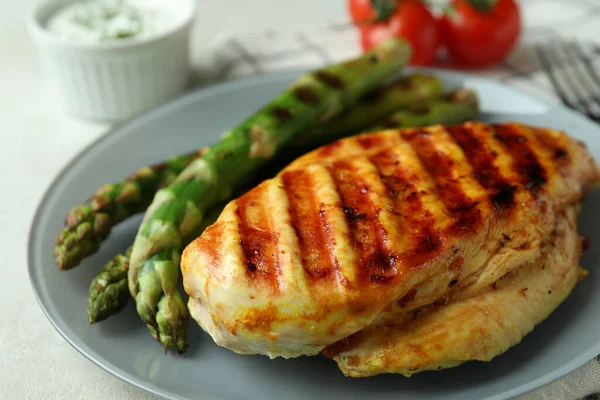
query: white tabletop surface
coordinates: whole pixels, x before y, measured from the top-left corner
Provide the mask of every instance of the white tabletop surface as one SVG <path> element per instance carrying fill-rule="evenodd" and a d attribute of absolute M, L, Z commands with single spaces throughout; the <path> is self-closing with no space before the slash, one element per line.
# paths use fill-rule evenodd
<path fill-rule="evenodd" d="M 79 120 L 66 115 L 46 88 L 35 48 L 29 38 L 24 23 L 24 17 L 35 0 L 0 1 L 0 120 L 2 124 L 0 153 L 2 181 L 5 185 L 0 198 L 0 221 L 1 227 L 0 250 L 3 260 L 0 270 L 0 291 L 6 296 L 0 303 L 0 315 L 4 316 L 0 328 L 0 399 L 143 399 L 151 398 L 148 394 L 110 375 L 90 362 L 75 350 L 56 332 L 39 307 L 29 282 L 26 259 L 27 236 L 32 218 L 38 202 L 52 180 L 63 166 L 83 147 L 107 131 L 108 125 Z M 194 31 L 194 61 L 202 57 L 202 47 L 218 33 L 234 33 L 255 30 L 259 27 L 290 28 L 321 21 L 325 23 L 344 14 L 344 0 L 306 0 L 286 3 L 276 0 L 202 0 L 199 6 L 197 21 Z"/>
<path fill-rule="evenodd" d="M 0 1 L 0 120 L 2 124 L 0 154 L 3 189 L 0 199 L 0 222 L 1 226 L 0 251 L 3 261 L 0 271 L 0 293 L 5 295 L 0 303 L 0 399 L 145 399 L 153 397 L 108 374 L 78 353 L 55 331 L 38 306 L 29 282 L 26 259 L 27 236 L 35 209 L 41 197 L 61 168 L 85 146 L 108 130 L 109 125 L 80 120 L 66 115 L 45 84 L 35 49 L 26 32 L 24 21 L 27 11 L 35 4 L 34 0 Z M 194 33 L 192 59 L 195 65 L 201 64 L 208 44 L 215 36 L 257 31 L 269 27 L 275 30 L 287 30 L 339 21 L 345 19 L 345 0 L 305 0 L 301 1 L 261 0 L 200 0 Z M 556 11 L 566 3 L 557 1 L 553 10 L 540 2 L 532 2 L 525 15 L 526 25 L 533 28 L 538 24 L 560 25 L 562 19 L 571 21 L 579 8 L 568 7 L 562 12 Z M 579 24 L 563 25 L 584 38 L 597 39 L 597 21 Z M 547 89 L 541 91 L 524 79 L 517 77 L 512 84 L 535 93 L 551 90 L 546 79 L 537 79 Z M 599 0 L 580 0 L 591 4 Z"/>

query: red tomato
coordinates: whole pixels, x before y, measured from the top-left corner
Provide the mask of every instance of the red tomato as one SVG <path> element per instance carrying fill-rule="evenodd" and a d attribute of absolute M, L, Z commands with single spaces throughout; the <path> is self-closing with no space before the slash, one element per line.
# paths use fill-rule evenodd
<path fill-rule="evenodd" d="M 373 9 L 371 0 L 348 0 L 347 4 L 348 10 L 354 23 L 358 25 L 363 24 L 369 23 L 375 19 L 375 13 Z"/>
<path fill-rule="evenodd" d="M 439 26 L 441 37 L 448 50 L 450 56 L 457 65 L 467 67 L 485 67 L 495 64 L 504 59 L 516 43 L 521 31 L 521 21 L 519 9 L 514 0 L 497 0 L 488 11 L 481 11 L 475 8 L 466 0 L 452 0 L 450 11 L 439 20 Z"/>
<path fill-rule="evenodd" d="M 430 65 L 435 61 L 440 43 L 440 39 L 436 20 L 428 9 L 421 1 L 415 0 L 402 0 L 398 4 L 391 16 L 386 20 L 361 27 L 361 42 L 364 50 L 368 50 L 373 46 L 386 39 L 392 37 L 401 37 L 411 43 L 412 47 L 412 54 L 409 64 L 416 65 Z"/>

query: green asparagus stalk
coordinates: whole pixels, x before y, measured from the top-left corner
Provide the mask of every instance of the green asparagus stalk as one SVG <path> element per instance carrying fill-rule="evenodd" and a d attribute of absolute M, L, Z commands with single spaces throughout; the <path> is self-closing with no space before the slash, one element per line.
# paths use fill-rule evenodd
<path fill-rule="evenodd" d="M 459 123 L 476 118 L 478 114 L 478 106 L 476 94 L 472 90 L 460 89 L 449 93 L 440 98 L 425 103 L 428 108 L 421 106 L 397 113 L 393 117 L 386 119 L 384 125 L 380 124 L 366 131 L 374 131 L 379 129 L 392 128 L 414 127 L 439 124 Z M 102 269 L 101 273 L 96 277 L 90 287 L 90 292 L 88 300 L 88 315 L 90 323 L 101 321 L 111 315 L 118 313 L 125 305 L 130 296 L 127 287 L 127 270 L 129 263 L 129 258 L 122 255 L 118 255 Z M 256 181 L 260 181 L 278 172 L 279 168 L 269 165 L 269 176 L 262 175 L 257 177 Z M 288 155 L 277 165 L 283 167 L 290 162 Z M 217 218 L 218 214 L 206 219 L 211 222 Z M 192 240 L 202 232 L 188 236 Z M 247 186 L 252 187 L 256 182 L 252 182 Z M 201 231 L 205 230 L 203 225 Z"/>
<path fill-rule="evenodd" d="M 355 104 L 366 93 L 372 90 L 401 69 L 410 55 L 410 46 L 404 41 L 392 39 L 382 43 L 360 57 L 347 62 L 328 66 L 321 70 L 303 75 L 291 86 L 252 116 L 235 128 L 225 133 L 219 142 L 209 148 L 205 154 L 191 163 L 177 178 L 174 183 L 158 191 L 147 211 L 134 242 L 128 273 L 128 282 L 131 295 L 135 298 L 137 311 L 154 337 L 168 348 L 181 353 L 186 347 L 187 310 L 177 286 L 183 238 L 195 230 L 203 222 L 206 211 L 220 202 L 228 199 L 240 184 L 271 159 L 274 154 L 299 134 L 317 123 L 329 120 Z"/>
<path fill-rule="evenodd" d="M 122 254 L 118 254 L 102 268 L 99 274 L 95 276 L 90 285 L 88 299 L 88 320 L 90 324 L 96 323 L 120 312 L 125 306 L 129 298 L 131 298 L 128 287 L 128 282 L 127 273 L 129 266 L 130 257 L 133 246 L 131 246 Z M 217 219 L 225 205 L 223 204 L 214 208 L 207 216 L 204 222 L 194 234 L 188 236 L 185 240 L 186 244 L 202 233 L 206 227 L 213 223 Z"/>
<path fill-rule="evenodd" d="M 364 130 L 381 121 L 394 112 L 425 101 L 435 99 L 443 94 L 443 84 L 440 79 L 430 75 L 416 73 L 392 82 L 366 94 L 358 105 L 333 119 L 327 124 L 318 125 L 295 139 L 292 143 L 293 148 L 311 149 Z"/>
<path fill-rule="evenodd" d="M 106 185 L 97 192 L 91 200 L 73 209 L 68 216 L 64 228 L 56 239 L 55 256 L 56 262 L 61 270 L 69 269 L 77 265 L 81 260 L 97 251 L 101 243 L 109 234 L 113 226 L 132 215 L 145 210 L 158 190 L 171 183 L 182 170 L 202 153 L 203 149 L 193 153 L 181 155 L 162 163 L 143 168 L 122 182 Z M 382 120 L 386 116 L 413 103 L 437 97 L 442 94 L 442 82 L 434 76 L 416 73 L 407 76 L 373 91 L 364 96 L 356 106 L 344 113 L 300 135 L 289 145 L 302 153 L 326 143 L 355 133 Z"/>
<path fill-rule="evenodd" d="M 479 110 L 478 97 L 474 91 L 467 89 L 458 89 L 448 93 L 439 99 L 434 99 L 421 104 L 416 104 L 404 110 L 398 111 L 390 116 L 381 124 L 372 128 L 371 130 L 379 130 L 388 128 L 407 127 L 420 127 L 438 124 L 454 124 L 463 122 L 474 119 L 478 116 Z"/>
<path fill-rule="evenodd" d="M 98 275 L 92 280 L 89 288 L 88 303 L 88 320 L 90 324 L 103 320 L 112 315 L 116 314 L 124 308 L 130 296 L 127 283 L 127 273 L 132 246 L 130 246 L 123 254 L 119 254 L 103 267 Z"/>
<path fill-rule="evenodd" d="M 87 202 L 72 209 L 65 220 L 65 227 L 58 235 L 54 252 L 56 263 L 61 270 L 69 269 L 75 266 L 85 257 L 97 251 L 101 243 L 109 234 L 113 226 L 132 215 L 145 210 L 160 187 L 168 185 L 194 160 L 202 155 L 205 149 L 201 149 L 191 153 L 174 157 L 161 163 L 141 168 L 123 181 L 115 184 L 108 184 L 99 189 Z"/>

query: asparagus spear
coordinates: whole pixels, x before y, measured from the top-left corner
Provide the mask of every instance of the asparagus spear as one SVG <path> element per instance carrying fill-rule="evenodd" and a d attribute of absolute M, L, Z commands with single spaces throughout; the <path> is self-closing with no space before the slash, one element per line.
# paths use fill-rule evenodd
<path fill-rule="evenodd" d="M 181 173 L 187 165 L 202 155 L 206 149 L 201 149 L 192 153 L 177 156 L 160 163 L 142 168 L 131 175 L 121 182 L 114 184 L 108 184 L 99 189 L 87 202 L 72 209 L 65 220 L 65 227 L 58 235 L 54 252 L 56 263 L 62 271 L 74 267 L 85 257 L 97 251 L 101 243 L 109 234 L 112 227 L 124 219 L 139 212 L 144 211 L 150 203 L 153 196 L 161 186 L 165 186 L 174 181 L 175 177 Z"/>
<path fill-rule="evenodd" d="M 128 290 L 127 279 L 127 273 L 132 246 L 130 246 L 124 254 L 119 254 L 103 267 L 98 275 L 92 280 L 89 288 L 88 303 L 88 320 L 90 324 L 103 320 L 117 313 L 123 309 L 130 297 Z"/>
<path fill-rule="evenodd" d="M 397 113 L 392 118 L 388 118 L 383 125 L 378 125 L 366 131 L 374 131 L 378 129 L 412 127 L 439 124 L 461 123 L 476 118 L 478 114 L 478 104 L 476 95 L 472 90 L 460 89 L 451 92 L 438 99 L 426 103 L 427 108 L 420 106 L 415 106 L 408 110 Z M 124 307 L 129 296 L 127 285 L 127 270 L 129 259 L 123 255 L 118 255 L 104 267 L 102 271 L 93 282 L 101 281 L 102 285 L 92 283 L 88 300 L 88 314 L 90 323 L 94 323 L 118 312 Z M 254 186 L 254 184 L 275 174 L 279 168 L 270 165 L 268 174 L 259 174 L 253 182 L 249 183 L 248 187 Z M 288 164 L 293 155 L 287 155 L 276 165 L 282 167 Z M 216 220 L 218 213 L 207 220 Z M 190 240 L 198 235 L 194 234 L 189 236 Z"/>
<path fill-rule="evenodd" d="M 204 220 L 205 212 L 219 202 L 228 199 L 241 182 L 270 160 L 275 153 L 298 134 L 305 131 L 319 121 L 324 122 L 355 104 L 361 96 L 378 86 L 405 65 L 410 52 L 409 44 L 392 38 L 382 43 L 360 57 L 347 62 L 328 66 L 321 70 L 303 75 L 291 86 L 252 116 L 235 128 L 229 131 L 201 157 L 195 160 L 179 175 L 174 183 L 158 191 L 147 211 L 134 242 L 128 273 L 129 290 L 136 301 L 137 311 L 155 339 L 174 351 L 183 352 L 186 346 L 187 309 L 177 288 L 180 258 L 184 237 L 196 229 Z"/>
<path fill-rule="evenodd" d="M 475 119 L 479 113 L 479 107 L 477 95 L 474 91 L 467 89 L 458 89 L 445 94 L 441 99 L 434 99 L 421 104 L 416 104 L 404 110 L 398 111 L 391 115 L 381 124 L 372 128 L 371 130 L 379 130 L 388 128 L 407 127 L 419 127 L 437 124 L 455 124 Z"/>
<path fill-rule="evenodd" d="M 166 186 L 193 160 L 202 153 L 203 149 L 193 153 L 178 156 L 162 163 L 143 168 L 122 182 L 107 185 L 99 190 L 90 201 L 73 209 L 66 220 L 66 226 L 57 238 L 55 250 L 56 262 L 61 270 L 73 268 L 84 258 L 97 250 L 101 243 L 109 234 L 112 227 L 123 220 L 139 212 L 144 211 L 159 188 Z M 305 152 L 325 143 L 353 134 L 380 121 L 389 114 L 417 102 L 437 97 L 442 93 L 442 82 L 434 76 L 416 73 L 407 76 L 375 90 L 363 97 L 355 107 L 296 138 L 290 145 L 301 152 Z"/>
<path fill-rule="evenodd" d="M 328 124 L 318 125 L 304 134 L 297 137 L 292 143 L 293 147 L 305 150 L 315 148 L 338 139 L 357 133 L 369 128 L 394 112 L 424 101 L 434 99 L 442 95 L 443 85 L 440 79 L 430 75 L 416 73 L 392 82 L 366 94 L 358 105 L 333 119 Z"/>
<path fill-rule="evenodd" d="M 127 274 L 130 257 L 133 246 L 131 246 L 122 254 L 118 254 L 101 269 L 100 273 L 95 276 L 90 285 L 89 290 L 87 311 L 88 313 L 88 320 L 90 324 L 96 323 L 120 312 L 125 306 L 130 297 Z M 225 205 L 225 204 L 216 207 L 208 214 L 203 223 L 197 231 L 187 237 L 185 241 L 186 244 L 202 233 L 206 227 L 213 223 L 217 219 Z"/>

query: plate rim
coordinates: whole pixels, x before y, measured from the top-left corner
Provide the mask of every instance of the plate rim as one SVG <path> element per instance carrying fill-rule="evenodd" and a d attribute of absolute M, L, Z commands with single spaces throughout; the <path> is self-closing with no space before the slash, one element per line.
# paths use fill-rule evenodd
<path fill-rule="evenodd" d="M 77 351 L 87 359 L 110 374 L 144 391 L 163 398 L 174 399 L 186 399 L 181 396 L 159 386 L 152 382 L 141 379 L 113 364 L 103 356 L 85 344 L 76 342 L 78 338 L 71 338 L 65 331 L 64 321 L 56 319 L 50 315 L 43 292 L 40 278 L 34 266 L 36 237 L 36 228 L 48 201 L 55 191 L 58 183 L 77 162 L 88 154 L 94 147 L 118 134 L 123 130 L 149 119 L 158 118 L 162 115 L 187 104 L 213 95 L 263 83 L 287 79 L 292 80 L 309 69 L 294 68 L 231 79 L 227 81 L 215 82 L 192 90 L 159 106 L 146 111 L 128 120 L 111 127 L 97 138 L 79 150 L 64 165 L 51 180 L 37 204 L 27 235 L 27 265 L 29 280 L 36 299 L 44 314 L 56 331 Z M 527 393 L 550 383 L 572 372 L 594 358 L 600 353 L 600 340 L 596 346 L 574 358 L 560 367 L 534 380 L 506 391 L 489 396 L 483 399 L 492 400 L 506 399 Z M 464 72 L 440 68 L 424 67 L 414 68 L 408 67 L 401 73 L 420 72 L 438 74 L 464 81 L 468 79 L 483 82 L 508 89 L 546 106 L 547 110 L 543 114 L 559 111 L 576 118 L 585 119 L 587 118 L 559 104 L 555 104 L 506 83 Z M 205 394 L 199 393 L 200 398 L 210 399 Z M 593 353 L 590 358 L 589 353 Z"/>

